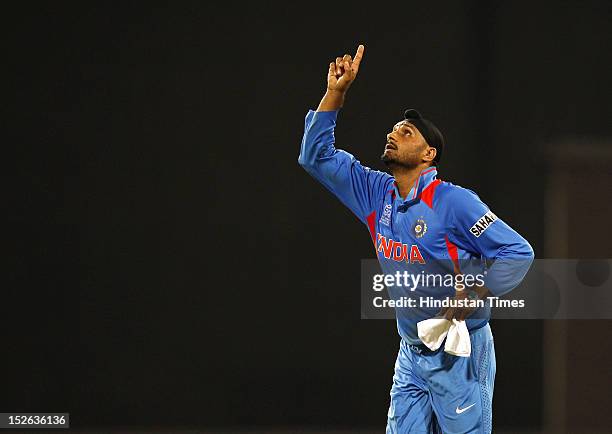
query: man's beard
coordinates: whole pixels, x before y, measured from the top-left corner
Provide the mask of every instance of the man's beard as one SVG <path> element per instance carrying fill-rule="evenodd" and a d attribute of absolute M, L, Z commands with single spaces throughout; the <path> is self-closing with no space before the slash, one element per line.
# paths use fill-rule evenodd
<path fill-rule="evenodd" d="M 394 159 L 386 154 L 384 151 L 380 158 L 383 163 L 387 166 L 389 166 L 392 164 L 393 164 Z"/>
<path fill-rule="evenodd" d="M 380 158 L 383 163 L 390 169 L 396 168 L 400 168 L 411 169 L 418 165 L 413 163 L 407 162 L 403 162 L 394 157 L 387 154 L 384 151 Z"/>

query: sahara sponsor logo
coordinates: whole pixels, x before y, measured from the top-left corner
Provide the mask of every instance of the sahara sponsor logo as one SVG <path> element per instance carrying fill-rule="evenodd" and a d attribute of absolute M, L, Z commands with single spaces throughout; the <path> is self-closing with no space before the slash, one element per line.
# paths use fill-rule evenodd
<path fill-rule="evenodd" d="M 396 241 L 392 239 L 388 239 L 379 233 L 377 233 L 377 252 L 381 252 L 386 259 L 392 259 L 398 262 L 416 263 L 425 264 L 425 262 L 417 245 L 415 244 L 410 245 Z"/>
<path fill-rule="evenodd" d="M 470 228 L 470 232 L 476 237 L 479 237 L 491 224 L 497 220 L 497 216 L 493 212 L 489 211 L 484 215 Z"/>

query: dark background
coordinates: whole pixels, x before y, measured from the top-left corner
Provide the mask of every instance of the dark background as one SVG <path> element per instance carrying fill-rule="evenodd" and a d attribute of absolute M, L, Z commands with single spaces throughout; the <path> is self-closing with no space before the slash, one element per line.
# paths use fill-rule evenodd
<path fill-rule="evenodd" d="M 74 427 L 149 426 L 230 427 L 297 426 L 383 429 L 399 336 L 394 321 L 360 321 L 359 293 L 360 259 L 373 257 L 370 237 L 355 217 L 299 167 L 297 160 L 306 111 L 316 107 L 323 93 L 328 62 L 364 43 L 366 50 L 361 69 L 338 120 L 337 145 L 357 155 L 364 164 L 378 168 L 386 134 L 407 107 L 418 108 L 441 128 L 448 142 L 439 177 L 474 190 L 501 217 L 530 241 L 538 257 L 544 257 L 544 188 L 551 142 L 574 140 L 611 143 L 609 1 L 505 2 L 405 2 L 395 5 L 325 4 L 207 4 L 194 2 L 92 4 L 59 2 L 25 6 L 4 14 L 4 67 L 7 71 L 5 188 L 6 277 L 4 281 L 2 411 L 70 411 Z M 515 431 L 542 426 L 542 321 L 492 321 L 498 360 L 494 407 L 495 426 Z M 603 224 L 584 236 L 593 240 L 593 257 L 610 257 L 610 232 Z M 610 182 L 607 168 L 593 182 Z M 599 364 L 610 352 L 585 358 Z M 584 404 L 590 395 L 572 398 Z"/>

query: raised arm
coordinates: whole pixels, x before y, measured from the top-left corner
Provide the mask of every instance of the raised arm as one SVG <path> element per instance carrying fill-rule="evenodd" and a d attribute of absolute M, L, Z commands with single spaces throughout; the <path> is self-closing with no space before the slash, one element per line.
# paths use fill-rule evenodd
<path fill-rule="evenodd" d="M 363 166 L 350 153 L 334 148 L 335 141 L 334 132 L 338 111 L 343 104 L 346 92 L 356 77 L 365 47 L 360 45 L 353 60 L 348 54 L 337 58 L 335 62 L 330 62 L 327 77 L 327 90 L 316 111 L 309 111 L 306 117 L 300 155 L 298 159 L 300 165 L 311 175 L 341 200 L 364 223 L 373 210 L 373 204 L 379 192 L 384 191 L 384 184 L 392 178 L 388 174 L 376 171 Z"/>

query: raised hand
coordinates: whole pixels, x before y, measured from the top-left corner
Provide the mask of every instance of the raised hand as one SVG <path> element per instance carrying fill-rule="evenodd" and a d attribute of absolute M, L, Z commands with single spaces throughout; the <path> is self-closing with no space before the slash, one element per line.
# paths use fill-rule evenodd
<path fill-rule="evenodd" d="M 359 45 L 354 58 L 347 54 L 342 57 L 337 57 L 335 62 L 330 62 L 327 79 L 327 90 L 345 93 L 356 78 L 363 55 L 365 46 Z"/>

